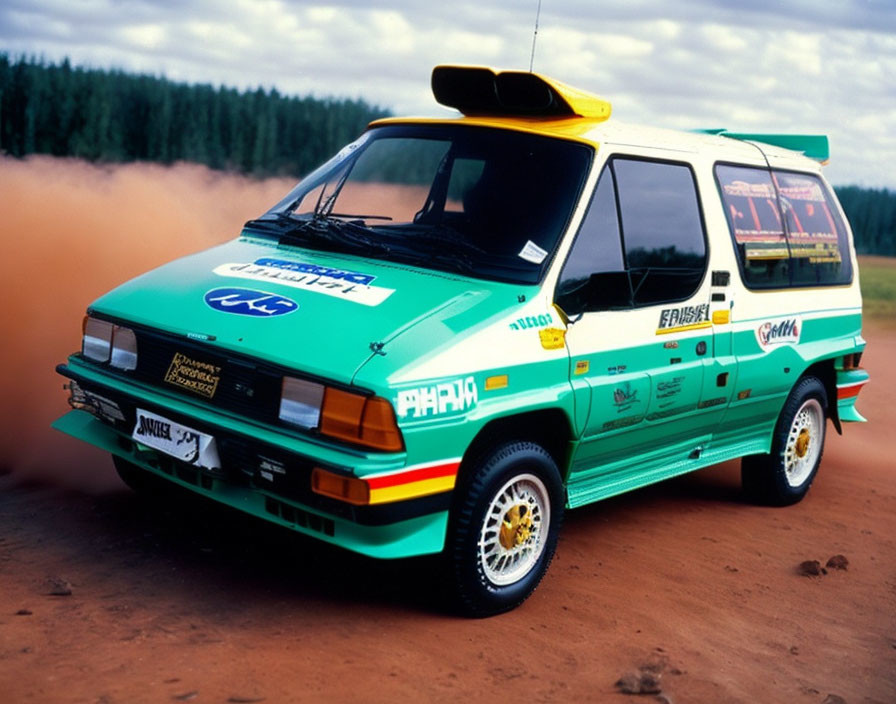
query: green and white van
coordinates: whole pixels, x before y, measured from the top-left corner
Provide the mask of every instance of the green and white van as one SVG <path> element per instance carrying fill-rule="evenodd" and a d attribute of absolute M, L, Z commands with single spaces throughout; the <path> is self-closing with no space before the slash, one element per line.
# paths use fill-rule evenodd
<path fill-rule="evenodd" d="M 616 124 L 607 102 L 536 74 L 444 65 L 432 73 L 435 99 L 462 112 L 461 118 L 379 120 L 228 243 L 147 272 L 98 299 L 88 308 L 81 350 L 60 367 L 74 408 L 54 426 L 111 453 L 122 479 L 136 490 L 173 484 L 329 543 L 381 559 L 443 553 L 445 574 L 464 613 L 486 616 L 516 607 L 533 591 L 549 566 L 565 510 L 741 456 L 744 489 L 752 500 L 783 506 L 804 497 L 820 464 L 827 425 L 862 420 L 854 401 L 869 375 L 862 369 L 861 300 L 851 230 L 820 168 L 827 155 L 826 137 L 683 132 Z"/>

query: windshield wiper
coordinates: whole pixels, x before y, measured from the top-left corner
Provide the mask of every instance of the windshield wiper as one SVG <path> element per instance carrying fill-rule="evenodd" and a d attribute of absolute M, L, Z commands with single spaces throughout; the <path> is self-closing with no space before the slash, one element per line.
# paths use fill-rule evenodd
<path fill-rule="evenodd" d="M 311 220 L 298 222 L 298 226 L 281 233 L 280 242 L 291 240 L 310 243 L 323 244 L 329 249 L 362 251 L 366 253 L 374 252 L 387 254 L 391 248 L 386 244 L 370 236 L 373 232 L 361 224 L 336 219 L 331 217 L 317 216 Z"/>
<path fill-rule="evenodd" d="M 340 213 L 329 213 L 328 217 L 334 218 L 358 220 L 362 221 L 369 220 L 383 220 L 390 221 L 394 219 L 390 216 L 376 215 L 363 215 Z"/>
<path fill-rule="evenodd" d="M 434 249 L 423 251 L 416 249 L 408 248 L 398 245 L 391 248 L 388 258 L 391 261 L 401 261 L 431 269 L 434 268 L 457 272 L 465 274 L 474 272 L 476 267 L 472 259 L 464 253 Z"/>
<path fill-rule="evenodd" d="M 375 238 L 370 236 L 374 232 L 360 223 L 338 219 L 340 217 L 359 217 L 342 215 L 332 216 L 316 215 L 309 219 L 299 219 L 285 212 L 281 212 L 272 217 L 264 217 L 246 222 L 244 227 L 262 231 L 278 238 L 280 243 L 288 241 L 309 244 L 323 245 L 326 249 L 341 250 L 362 250 L 366 252 L 388 253 L 391 247 Z"/>
<path fill-rule="evenodd" d="M 243 226 L 257 230 L 270 231 L 279 234 L 304 225 L 309 221 L 297 219 L 286 212 L 280 212 L 271 217 L 265 216 L 247 221 Z"/>

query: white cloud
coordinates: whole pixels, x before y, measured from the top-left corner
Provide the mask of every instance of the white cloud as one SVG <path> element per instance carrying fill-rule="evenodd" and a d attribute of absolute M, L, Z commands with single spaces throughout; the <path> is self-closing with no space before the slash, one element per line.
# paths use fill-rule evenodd
<path fill-rule="evenodd" d="M 743 31 L 739 28 L 712 23 L 700 27 L 700 32 L 706 39 L 709 45 L 715 50 L 727 52 L 738 52 L 743 51 L 749 48 L 749 43 L 744 37 Z"/>
<path fill-rule="evenodd" d="M 134 44 L 139 47 L 150 49 L 154 49 L 160 47 L 165 41 L 168 35 L 166 28 L 160 24 L 143 24 L 137 25 L 126 26 L 119 29 L 119 33 L 126 41 Z"/>
<path fill-rule="evenodd" d="M 875 1 L 834 2 L 758 0 L 737 5 L 717 0 L 669 3 L 658 0 L 610 0 L 598 4 L 588 0 L 553 0 L 542 5 L 534 69 L 611 100 L 615 119 L 677 127 L 716 126 L 759 131 L 823 132 L 831 135 L 833 154 L 829 175 L 839 181 L 896 187 L 896 35 L 896 12 Z M 513 68 L 528 68 L 537 2 L 489 3 L 467 0 L 436 4 L 408 0 L 308 2 L 281 0 L 129 0 L 5 0 L 0 9 L 0 47 L 13 54 L 25 53 L 57 60 L 67 56 L 75 63 L 168 75 L 173 79 L 254 88 L 259 85 L 290 93 L 359 97 L 402 113 L 444 114 L 429 94 L 429 71 L 437 63 L 476 63 Z"/>

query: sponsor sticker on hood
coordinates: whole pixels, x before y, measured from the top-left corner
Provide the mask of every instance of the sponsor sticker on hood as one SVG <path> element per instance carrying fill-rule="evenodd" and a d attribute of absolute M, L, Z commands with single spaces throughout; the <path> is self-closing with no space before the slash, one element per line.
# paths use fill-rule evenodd
<path fill-rule="evenodd" d="M 376 277 L 365 273 L 328 267 L 297 261 L 264 257 L 249 263 L 225 263 L 213 269 L 215 275 L 275 283 L 303 290 L 341 298 L 369 306 L 379 305 L 393 293 L 394 289 L 385 288 L 371 285 Z"/>
<path fill-rule="evenodd" d="M 253 289 L 241 288 L 218 288 L 207 292 L 204 297 L 206 304 L 216 310 L 228 313 L 257 317 L 272 317 L 290 313 L 298 308 L 298 304 L 290 299 L 279 295 Z"/>

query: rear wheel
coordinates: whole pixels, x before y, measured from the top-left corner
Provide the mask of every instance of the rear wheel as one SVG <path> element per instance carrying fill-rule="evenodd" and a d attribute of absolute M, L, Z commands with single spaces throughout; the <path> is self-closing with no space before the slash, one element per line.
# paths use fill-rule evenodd
<path fill-rule="evenodd" d="M 458 497 L 453 512 L 446 552 L 454 582 L 456 598 L 461 611 L 470 616 L 483 617 L 507 611 L 521 604 L 536 588 L 547 570 L 555 550 L 563 512 L 563 491 L 558 468 L 550 454 L 539 445 L 529 442 L 512 442 L 500 446 L 475 463 L 467 481 L 458 488 Z"/>
<path fill-rule="evenodd" d="M 745 492 L 752 500 L 769 505 L 788 505 L 800 501 L 808 491 L 819 467 L 823 453 L 826 425 L 827 394 L 821 380 L 814 377 L 807 377 L 800 380 L 791 392 L 783 408 L 776 427 L 770 454 L 745 457 L 742 461 L 742 481 Z"/>

